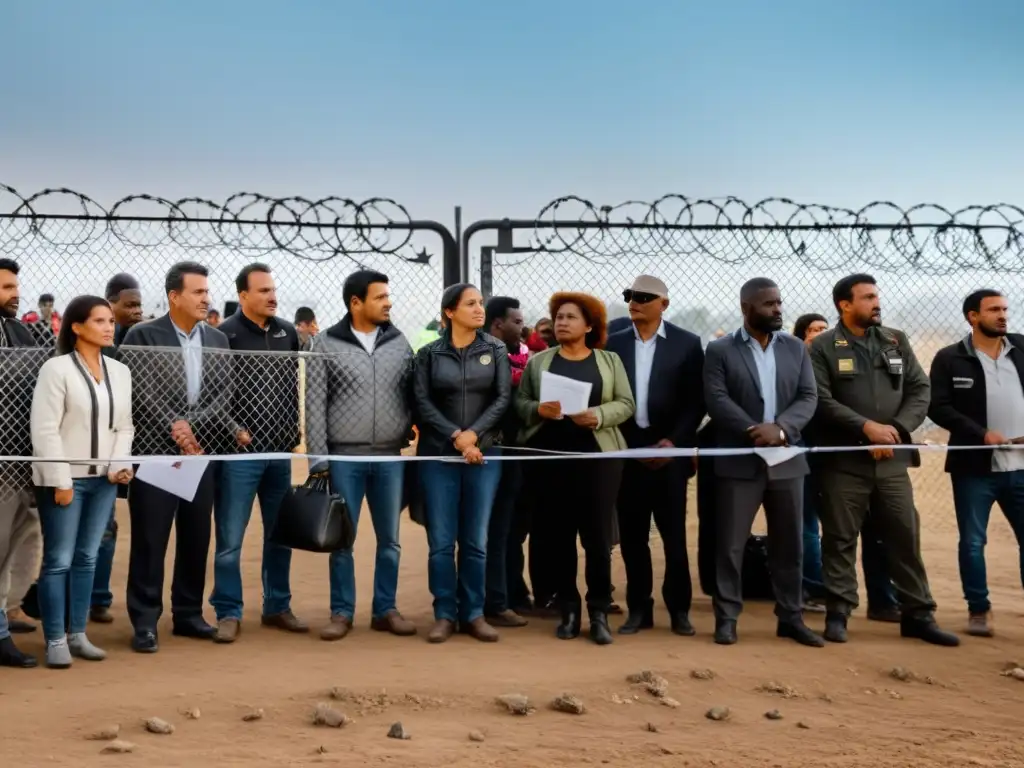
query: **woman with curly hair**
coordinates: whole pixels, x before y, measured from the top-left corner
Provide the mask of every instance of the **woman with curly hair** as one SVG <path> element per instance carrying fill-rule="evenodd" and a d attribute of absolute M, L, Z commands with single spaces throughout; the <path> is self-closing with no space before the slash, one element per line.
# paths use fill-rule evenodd
<path fill-rule="evenodd" d="M 520 442 L 535 450 L 582 454 L 623 450 L 627 447 L 618 427 L 634 413 L 635 405 L 624 364 L 616 354 L 603 349 L 607 336 L 606 310 L 601 300 L 583 293 L 558 292 L 549 300 L 557 346 L 535 354 L 526 366 L 515 403 L 524 425 Z M 611 554 L 614 507 L 622 473 L 621 459 L 557 459 L 531 462 L 533 493 L 537 500 L 533 535 L 544 537 L 563 617 L 556 633 L 560 639 L 575 639 L 581 630 L 581 600 L 577 585 L 578 564 L 576 538 L 580 537 L 586 556 L 585 574 L 591 639 L 601 646 L 612 642 L 607 616 L 612 601 Z M 559 402 L 540 402 L 540 380 L 545 371 L 592 385 L 588 408 L 580 413 L 563 414 Z"/>

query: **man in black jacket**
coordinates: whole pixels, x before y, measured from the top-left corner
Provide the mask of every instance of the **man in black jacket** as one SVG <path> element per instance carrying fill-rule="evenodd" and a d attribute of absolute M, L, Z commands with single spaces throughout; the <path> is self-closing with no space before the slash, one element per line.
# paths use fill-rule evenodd
<path fill-rule="evenodd" d="M 0 361 L 3 367 L 3 375 L 0 379 L 0 455 L 15 456 L 31 456 L 31 446 L 29 416 L 35 379 L 39 369 L 46 355 L 27 348 L 36 346 L 34 336 L 16 319 L 20 299 L 19 280 L 20 265 L 9 259 L 0 259 Z M 3 461 L 0 465 L 0 582 L 7 582 L 14 556 L 39 527 L 38 515 L 32 503 L 30 465 Z M 0 605 L 0 666 L 23 668 L 36 667 L 37 659 L 17 649 L 11 637 L 6 611 Z"/>
<path fill-rule="evenodd" d="M 255 262 L 243 268 L 235 280 L 240 308 L 218 326 L 235 353 L 232 361 L 233 395 L 231 403 L 232 420 L 252 438 L 247 448 L 258 453 L 290 453 L 300 443 L 298 405 L 298 335 L 293 325 L 277 316 L 276 284 L 268 266 Z M 255 500 L 258 496 L 263 525 L 262 581 L 264 592 L 261 624 L 296 633 L 309 632 L 308 625 L 297 618 L 291 610 L 290 576 L 291 550 L 269 541 L 280 507 L 291 487 L 291 463 L 288 459 L 260 460 L 225 462 L 220 471 L 219 487 L 214 508 L 216 540 L 214 567 L 214 588 L 209 600 L 216 613 L 218 625 L 215 642 L 232 643 L 238 638 L 243 607 L 240 562 L 243 539 Z"/>
<path fill-rule="evenodd" d="M 968 605 L 968 634 L 981 637 L 993 637 L 984 552 L 991 507 L 998 502 L 1017 539 L 1019 550 L 1024 538 L 1024 451 L 1000 447 L 1024 442 L 1024 336 L 1007 332 L 1008 301 L 999 291 L 984 289 L 969 294 L 963 304 L 963 313 L 972 330 L 964 339 L 937 352 L 930 371 L 931 389 L 930 419 L 950 432 L 950 446 L 991 446 L 992 450 L 947 451 L 945 470 L 950 473 L 959 532 L 959 568 L 964 595 Z M 1024 579 L 1024 556 L 1020 562 L 1022 583 Z"/>
<path fill-rule="evenodd" d="M 642 274 L 623 294 L 629 308 L 632 326 L 609 337 L 606 348 L 618 354 L 625 366 L 637 405 L 636 412 L 621 428 L 629 448 L 666 447 L 695 447 L 697 430 L 705 414 L 702 378 L 705 351 L 698 336 L 664 321 L 663 314 L 669 305 L 668 290 L 662 280 Z M 662 539 L 665 556 L 665 574 L 662 594 L 670 616 L 672 631 L 682 636 L 695 634 L 689 618 L 692 594 L 686 539 L 686 493 L 688 478 L 694 474 L 694 462 L 688 458 L 669 458 L 627 461 L 617 503 L 621 552 L 626 566 L 628 617 L 618 632 L 629 635 L 653 626 L 653 574 L 649 540 L 652 515 Z"/>
<path fill-rule="evenodd" d="M 171 267 L 164 281 L 169 310 L 165 316 L 133 326 L 126 335 L 118 355 L 133 373 L 134 454 L 171 456 L 225 453 L 235 444 L 247 445 L 251 437 L 229 416 L 232 388 L 228 337 L 203 322 L 209 308 L 208 269 L 194 262 L 181 262 Z M 129 487 L 131 534 L 127 598 L 128 611 L 135 631 L 131 646 L 138 652 L 153 653 L 158 650 L 157 624 L 163 609 L 164 564 L 172 526 L 176 532 L 176 551 L 171 595 L 174 635 L 211 640 L 216 631 L 203 619 L 202 610 L 215 488 L 213 464 L 208 465 L 191 502 L 144 482 L 136 475 Z"/>

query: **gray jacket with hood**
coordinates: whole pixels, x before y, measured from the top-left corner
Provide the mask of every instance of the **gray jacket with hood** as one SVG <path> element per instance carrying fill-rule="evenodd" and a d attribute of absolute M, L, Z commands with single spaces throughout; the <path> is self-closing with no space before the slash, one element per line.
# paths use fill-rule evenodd
<path fill-rule="evenodd" d="M 328 463 L 315 457 L 330 455 L 397 455 L 409 442 L 412 422 L 411 401 L 412 350 L 405 336 L 389 323 L 380 326 L 372 352 L 368 352 L 353 333 L 350 316 L 346 315 L 340 322 L 313 338 L 310 352 L 304 355 L 306 363 L 305 401 L 306 451 L 310 456 L 310 472 L 326 471 Z"/>

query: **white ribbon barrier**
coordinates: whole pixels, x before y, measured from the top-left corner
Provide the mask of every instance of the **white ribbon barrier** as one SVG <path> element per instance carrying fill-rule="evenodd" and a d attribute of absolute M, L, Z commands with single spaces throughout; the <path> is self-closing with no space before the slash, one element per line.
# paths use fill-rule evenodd
<path fill-rule="evenodd" d="M 770 451 L 774 455 L 770 463 L 777 464 L 803 454 L 814 454 L 860 452 L 876 449 L 936 451 L 1005 450 L 1024 449 L 1024 444 L 1011 444 L 996 446 L 955 446 L 927 443 L 884 445 L 804 447 L 792 446 L 773 448 L 639 448 L 617 451 L 580 453 L 545 451 L 519 447 L 499 446 L 501 452 L 486 456 L 487 461 L 517 461 L 573 459 L 655 459 L 659 458 L 764 455 Z M 59 458 L 44 458 L 28 456 L 0 456 L 0 463 L 15 462 L 89 464 L 140 464 L 153 461 L 161 462 L 214 461 L 230 462 L 241 461 L 303 460 L 317 462 L 368 462 L 377 463 L 431 461 L 463 461 L 459 456 L 371 455 L 330 455 L 324 456 L 301 453 L 245 453 L 195 456 L 145 455 L 100 459 L 88 457 Z"/>

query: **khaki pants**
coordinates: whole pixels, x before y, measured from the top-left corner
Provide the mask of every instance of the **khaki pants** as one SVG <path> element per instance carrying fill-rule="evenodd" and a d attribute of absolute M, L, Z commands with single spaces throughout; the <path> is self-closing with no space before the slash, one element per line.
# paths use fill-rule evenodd
<path fill-rule="evenodd" d="M 25 593 L 38 575 L 41 541 L 38 513 L 33 503 L 31 493 L 28 489 L 16 490 L 0 487 L 0 608 L 0 639 L 9 635 L 6 616 L 6 602 L 10 599 L 10 608 L 19 607 Z M 12 570 L 17 565 L 17 574 Z"/>

